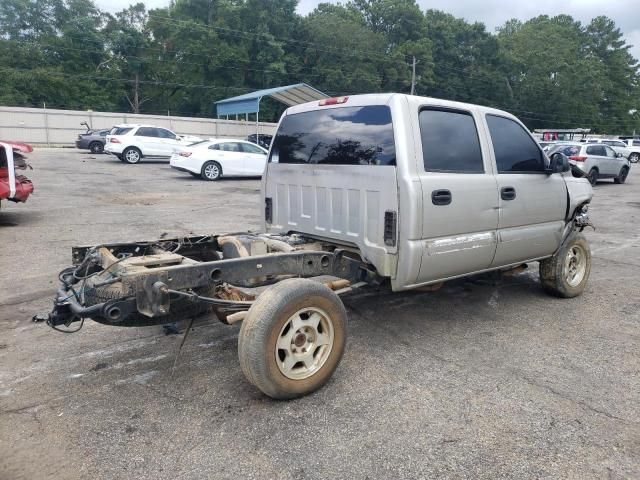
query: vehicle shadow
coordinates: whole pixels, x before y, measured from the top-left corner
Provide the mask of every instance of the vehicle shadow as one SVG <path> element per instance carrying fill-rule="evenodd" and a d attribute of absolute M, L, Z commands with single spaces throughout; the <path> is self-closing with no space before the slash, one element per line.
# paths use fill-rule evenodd
<path fill-rule="evenodd" d="M 2 210 L 0 210 L 0 228 L 5 228 L 29 225 L 36 222 L 39 216 L 38 213 L 31 211 L 27 211 L 27 210 L 19 212 L 15 211 L 4 211 L 5 206 L 3 204 Z"/>

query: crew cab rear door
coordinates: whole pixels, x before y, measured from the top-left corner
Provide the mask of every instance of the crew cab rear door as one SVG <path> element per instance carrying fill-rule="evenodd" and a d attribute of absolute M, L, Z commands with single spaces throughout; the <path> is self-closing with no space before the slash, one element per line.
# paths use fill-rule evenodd
<path fill-rule="evenodd" d="M 498 197 L 495 177 L 485 138 L 479 134 L 477 112 L 464 108 L 456 109 L 424 104 L 414 115 L 413 124 L 419 127 L 416 137 L 421 141 L 416 150 L 419 156 L 417 170 L 422 189 L 422 257 L 417 284 L 430 282 L 487 269 L 491 263 L 496 249 L 496 232 L 498 221 Z"/>
<path fill-rule="evenodd" d="M 496 114 L 489 114 L 485 116 L 496 166 L 499 197 L 498 243 L 492 267 L 504 266 L 550 255 L 556 250 L 560 243 L 567 213 L 567 187 L 561 174 L 550 174 L 545 171 L 546 165 L 544 154 L 538 144 L 524 127 L 514 119 Z"/>

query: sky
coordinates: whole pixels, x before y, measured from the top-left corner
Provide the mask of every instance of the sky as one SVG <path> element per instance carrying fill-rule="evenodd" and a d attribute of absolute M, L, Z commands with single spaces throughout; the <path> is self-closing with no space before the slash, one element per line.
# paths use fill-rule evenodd
<path fill-rule="evenodd" d="M 525 21 L 538 15 L 545 14 L 552 16 L 559 14 L 568 14 L 584 23 L 588 23 L 593 18 L 600 15 L 605 15 L 612 19 L 624 34 L 627 44 L 633 45 L 630 51 L 636 59 L 640 59 L 640 7 L 637 0 L 464 0 L 417 0 L 423 10 L 430 8 L 441 10 L 471 22 L 478 21 L 484 23 L 489 31 L 493 31 L 508 20 L 514 18 Z M 137 1 L 134 0 L 96 0 L 96 4 L 103 10 L 111 12 L 118 11 Z M 298 12 L 304 15 L 313 10 L 320 1 L 316 0 L 299 0 Z M 169 0 L 143 0 L 148 9 L 168 6 Z"/>

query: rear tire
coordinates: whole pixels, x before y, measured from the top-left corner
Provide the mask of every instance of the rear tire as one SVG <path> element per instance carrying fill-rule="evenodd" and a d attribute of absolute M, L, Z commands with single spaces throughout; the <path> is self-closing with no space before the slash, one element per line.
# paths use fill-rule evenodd
<path fill-rule="evenodd" d="M 594 168 L 592 168 L 589 173 L 588 175 L 588 179 L 590 183 L 592 186 L 596 185 L 596 184 L 598 180 L 598 171 Z"/>
<path fill-rule="evenodd" d="M 632 163 L 637 163 L 640 158 L 640 154 L 636 152 L 629 154 L 628 160 Z"/>
<path fill-rule="evenodd" d="M 554 296 L 564 298 L 571 298 L 582 294 L 587 284 L 591 268 L 591 255 L 588 243 L 584 235 L 574 232 L 556 254 L 552 257 L 541 261 L 539 271 L 542 286 L 547 293 Z"/>
<path fill-rule="evenodd" d="M 126 163 L 135 164 L 139 163 L 142 157 L 142 154 L 140 150 L 134 147 L 127 147 L 123 152 L 122 157 Z"/>
<path fill-rule="evenodd" d="M 218 162 L 212 161 L 207 161 L 202 167 L 201 172 L 201 176 L 204 180 L 211 181 L 215 181 L 222 177 L 222 168 Z"/>
<path fill-rule="evenodd" d="M 625 166 L 623 166 L 618 176 L 614 178 L 614 183 L 619 184 L 624 184 L 626 180 L 627 176 L 629 172 L 629 168 Z"/>
<path fill-rule="evenodd" d="M 104 145 L 100 142 L 93 142 L 89 145 L 89 149 L 92 153 L 96 154 L 100 154 L 103 153 L 104 147 Z"/>
<path fill-rule="evenodd" d="M 306 395 L 322 387 L 329 379 L 339 364 L 344 351 L 347 329 L 347 313 L 339 297 L 326 286 L 308 279 L 286 279 L 263 292 L 254 303 L 242 323 L 238 341 L 238 352 L 241 368 L 248 381 L 270 397 L 276 399 L 291 399 Z"/>

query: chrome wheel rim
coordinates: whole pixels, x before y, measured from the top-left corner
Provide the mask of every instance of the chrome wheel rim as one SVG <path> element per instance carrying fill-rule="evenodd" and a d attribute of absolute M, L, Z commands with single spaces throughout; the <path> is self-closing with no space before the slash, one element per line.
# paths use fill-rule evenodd
<path fill-rule="evenodd" d="M 575 287 L 581 283 L 585 276 L 587 263 L 587 256 L 585 251 L 580 245 L 573 245 L 569 250 L 565 258 L 564 269 L 566 282 L 572 287 Z"/>
<path fill-rule="evenodd" d="M 317 307 L 308 307 L 298 311 L 286 321 L 277 338 L 275 351 L 276 363 L 281 373 L 289 379 L 300 380 L 310 377 L 319 371 L 326 362 L 330 355 L 334 340 L 334 329 L 327 313 Z"/>
<path fill-rule="evenodd" d="M 205 167 L 205 176 L 210 179 L 214 179 L 218 177 L 220 173 L 218 166 L 214 164 L 210 164 Z"/>
<path fill-rule="evenodd" d="M 139 159 L 139 154 L 134 150 L 129 150 L 128 152 L 127 150 L 126 157 L 127 161 L 132 162 L 137 162 Z"/>

